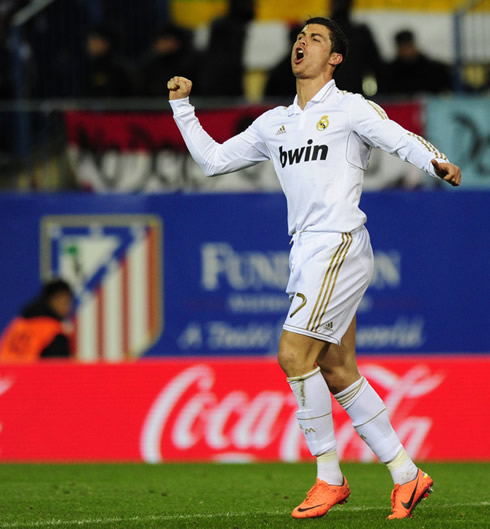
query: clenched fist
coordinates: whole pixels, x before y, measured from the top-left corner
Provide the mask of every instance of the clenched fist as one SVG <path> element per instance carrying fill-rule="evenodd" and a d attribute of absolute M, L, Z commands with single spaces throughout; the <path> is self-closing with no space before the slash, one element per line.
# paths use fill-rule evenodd
<path fill-rule="evenodd" d="M 167 84 L 167 88 L 169 89 L 169 99 L 172 100 L 182 99 L 189 96 L 192 88 L 192 81 L 184 77 L 176 76 L 170 79 Z"/>

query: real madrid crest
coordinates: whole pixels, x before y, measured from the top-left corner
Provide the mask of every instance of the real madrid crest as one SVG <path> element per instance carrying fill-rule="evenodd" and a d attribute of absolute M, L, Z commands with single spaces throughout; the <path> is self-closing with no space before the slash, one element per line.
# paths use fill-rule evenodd
<path fill-rule="evenodd" d="M 316 126 L 317 130 L 320 131 L 324 131 L 329 125 L 328 115 L 325 115 L 321 117 Z"/>

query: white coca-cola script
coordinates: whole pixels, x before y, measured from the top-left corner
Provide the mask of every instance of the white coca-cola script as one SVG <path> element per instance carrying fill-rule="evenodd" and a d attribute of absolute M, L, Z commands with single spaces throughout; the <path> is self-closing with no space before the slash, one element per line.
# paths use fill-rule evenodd
<path fill-rule="evenodd" d="M 285 384 L 281 390 L 266 389 L 246 376 L 239 379 L 239 386 L 228 391 L 229 382 L 219 379 L 211 366 L 203 363 L 182 370 L 167 383 L 156 397 L 144 420 L 140 438 L 140 449 L 143 460 L 150 462 L 181 459 L 235 461 L 272 460 L 297 461 L 308 457 L 308 452 L 296 420 L 296 402 Z M 424 442 L 433 423 L 430 417 L 411 414 L 411 410 L 419 400 L 429 394 L 442 383 L 444 376 L 430 372 L 429 368 L 419 363 L 400 375 L 376 364 L 370 363 L 362 365 L 362 372 L 379 391 L 387 406 L 394 426 L 407 451 L 414 457 L 423 457 Z M 334 400 L 334 415 L 339 456 L 344 459 L 367 461 L 376 459 L 369 449 L 358 437 L 347 415 Z"/>

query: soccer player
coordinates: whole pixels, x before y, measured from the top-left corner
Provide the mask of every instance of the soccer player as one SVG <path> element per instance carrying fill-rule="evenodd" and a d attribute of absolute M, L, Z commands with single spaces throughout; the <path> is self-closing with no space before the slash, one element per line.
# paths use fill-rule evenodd
<path fill-rule="evenodd" d="M 373 256 L 368 233 L 364 226 L 367 217 L 359 208 L 363 177 L 372 147 L 378 147 L 455 186 L 460 185 L 461 171 L 426 140 L 408 131 L 389 119 L 382 108 L 359 95 L 343 92 L 336 87 L 333 75 L 347 55 L 347 40 L 339 27 L 330 19 L 317 17 L 308 19 L 293 46 L 291 55 L 292 71 L 296 79 L 297 95 L 290 107 L 278 107 L 264 113 L 247 130 L 219 145 L 203 130 L 188 99 L 193 82 L 182 77 L 173 77 L 168 83 L 170 102 L 176 122 L 192 156 L 208 176 L 235 171 L 271 159 L 287 199 L 289 232 L 294 243 L 290 255 L 290 276 L 287 288 L 291 303 L 280 341 L 278 359 L 297 401 L 297 419 L 312 455 L 317 456 L 317 479 L 306 498 L 292 513 L 293 518 L 309 518 L 325 515 L 334 505 L 346 502 L 351 491 L 342 473 L 337 458 L 330 391 L 349 415 L 358 434 L 389 469 L 395 485 L 391 496 L 392 510 L 390 519 L 410 517 L 417 504 L 432 491 L 433 480 L 416 466 L 404 449 L 391 425 L 384 403 L 358 369 L 355 354 L 356 310 L 372 276 Z"/>

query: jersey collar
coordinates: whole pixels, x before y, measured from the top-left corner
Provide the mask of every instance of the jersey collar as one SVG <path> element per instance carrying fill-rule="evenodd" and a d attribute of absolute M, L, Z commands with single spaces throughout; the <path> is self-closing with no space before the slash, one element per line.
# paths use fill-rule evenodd
<path fill-rule="evenodd" d="M 306 105 L 305 109 L 314 104 L 322 102 L 332 91 L 335 86 L 335 81 L 336 80 L 332 79 L 324 85 L 313 97 Z M 296 95 L 292 104 L 288 108 L 288 115 L 291 116 L 302 112 L 302 110 L 299 106 L 297 102 L 298 96 Z"/>

